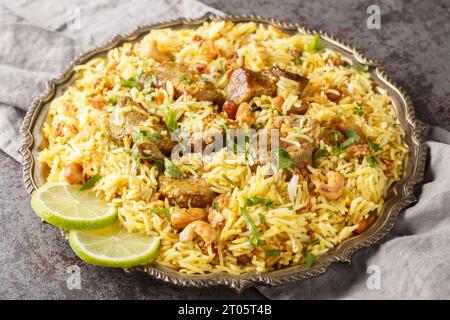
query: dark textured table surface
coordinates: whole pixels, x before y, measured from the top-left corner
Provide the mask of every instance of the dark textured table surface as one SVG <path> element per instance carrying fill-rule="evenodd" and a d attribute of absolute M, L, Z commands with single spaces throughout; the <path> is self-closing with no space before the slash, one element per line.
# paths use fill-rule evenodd
<path fill-rule="evenodd" d="M 368 57 L 382 61 L 388 74 L 399 84 L 404 87 L 413 100 L 419 118 L 429 123 L 450 129 L 450 30 L 450 0 L 418 1 L 378 0 L 372 1 L 329 0 L 325 1 L 203 0 L 205 4 L 231 14 L 252 14 L 274 17 L 287 22 L 301 22 L 312 28 L 321 29 L 336 36 L 362 50 Z M 85 265 L 76 258 L 56 228 L 40 223 L 38 218 L 33 214 L 29 205 L 29 197 L 22 185 L 21 165 L 0 151 L 0 218 L 2 225 L 0 236 L 0 261 L 2 265 L 0 276 L 0 298 L 81 299 L 85 298 L 124 299 L 251 299 L 264 298 L 256 289 L 250 289 L 238 295 L 234 291 L 224 288 L 216 289 L 189 289 L 177 288 L 154 280 L 141 273 L 126 274 L 119 270 L 108 270 Z M 373 3 L 381 8 L 381 30 L 371 30 L 366 27 L 367 7 Z M 66 281 L 69 277 L 67 269 L 74 265 L 80 267 L 81 290 L 75 289 L 69 290 Z"/>

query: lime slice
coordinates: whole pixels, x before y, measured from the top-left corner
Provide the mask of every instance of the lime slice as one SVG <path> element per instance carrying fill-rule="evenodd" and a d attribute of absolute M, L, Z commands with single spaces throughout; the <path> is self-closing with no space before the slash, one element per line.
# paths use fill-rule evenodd
<path fill-rule="evenodd" d="M 80 185 L 70 185 L 66 183 L 55 183 L 46 185 L 36 190 L 32 198 L 31 205 L 37 215 L 50 224 L 66 229 L 77 229 L 81 230 L 90 229 L 98 229 L 103 228 L 112 224 L 116 221 L 117 215 L 117 208 L 97 198 L 94 191 L 80 191 Z"/>
<path fill-rule="evenodd" d="M 69 242 L 73 250 L 80 258 L 88 263 L 99 266 L 118 268 L 123 268 L 146 264 L 152 261 L 156 256 L 158 252 L 160 241 L 159 237 L 153 237 L 140 233 L 128 233 L 126 229 L 116 224 L 100 230 L 85 231 L 75 230 L 71 230 L 69 236 Z"/>

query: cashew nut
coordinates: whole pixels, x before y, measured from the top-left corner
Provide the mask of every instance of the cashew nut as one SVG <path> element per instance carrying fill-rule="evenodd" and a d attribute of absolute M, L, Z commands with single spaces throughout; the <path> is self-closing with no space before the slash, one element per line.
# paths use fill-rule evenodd
<path fill-rule="evenodd" d="M 173 227 L 177 229 L 182 229 L 189 225 L 191 223 L 198 220 L 203 220 L 206 216 L 206 212 L 204 209 L 200 208 L 190 208 L 188 209 L 181 209 L 175 210 L 172 214 L 170 218 L 170 221 Z"/>
<path fill-rule="evenodd" d="M 344 188 L 345 180 L 344 176 L 340 173 L 338 172 L 331 171 L 327 173 L 327 182 L 326 184 L 322 183 L 317 187 L 317 191 L 326 198 L 330 200 L 335 200 L 339 198 L 343 193 Z"/>
<path fill-rule="evenodd" d="M 255 122 L 255 118 L 252 113 L 250 105 L 245 102 L 240 104 L 237 110 L 236 115 L 236 120 L 241 124 L 245 124 L 249 126 L 253 125 Z"/>
<path fill-rule="evenodd" d="M 188 242 L 193 241 L 196 234 L 201 237 L 204 242 L 205 242 L 205 246 L 208 246 L 215 241 L 216 237 L 216 232 L 214 228 L 210 224 L 206 222 L 201 220 L 196 221 L 192 222 L 187 226 L 182 231 L 179 236 L 179 240 L 182 242 Z"/>
<path fill-rule="evenodd" d="M 77 184 L 82 182 L 83 178 L 83 166 L 80 164 L 76 162 L 72 162 L 66 165 L 64 172 L 65 180 L 70 184 Z"/>

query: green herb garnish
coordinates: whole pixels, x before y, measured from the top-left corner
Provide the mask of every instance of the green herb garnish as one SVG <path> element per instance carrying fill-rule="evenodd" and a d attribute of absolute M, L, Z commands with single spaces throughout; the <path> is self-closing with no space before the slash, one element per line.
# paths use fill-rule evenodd
<path fill-rule="evenodd" d="M 293 164 L 293 161 L 290 156 L 288 152 L 284 149 L 280 148 L 278 152 L 279 166 L 279 168 L 283 169 L 286 168 L 291 168 Z"/>
<path fill-rule="evenodd" d="M 337 142 L 338 141 L 340 136 L 341 136 L 341 133 L 340 132 L 336 130 L 332 130 L 331 132 L 330 130 L 330 134 L 334 141 L 335 142 Z"/>
<path fill-rule="evenodd" d="M 217 212 L 220 212 L 220 207 L 218 202 L 214 202 L 212 206 Z"/>
<path fill-rule="evenodd" d="M 109 99 L 108 97 L 107 103 L 112 105 L 116 105 L 117 101 L 115 98 L 110 97 Z"/>
<path fill-rule="evenodd" d="M 316 34 L 312 37 L 311 42 L 309 42 L 306 48 L 306 51 L 311 53 L 318 52 L 319 52 L 325 49 L 325 45 L 322 44 L 320 36 Z"/>
<path fill-rule="evenodd" d="M 157 214 L 162 214 L 167 216 L 168 218 L 170 215 L 170 210 L 167 208 L 152 208 L 151 211 Z"/>
<path fill-rule="evenodd" d="M 222 73 L 225 73 L 225 69 L 224 65 L 223 60 L 219 60 L 221 61 L 219 62 Z"/>
<path fill-rule="evenodd" d="M 136 88 L 140 86 L 140 84 L 139 79 L 135 78 L 131 77 L 133 78 L 127 78 L 129 79 L 122 80 L 122 84 L 128 87 L 133 88 L 131 87 L 136 87 Z"/>
<path fill-rule="evenodd" d="M 317 159 L 319 159 L 320 158 L 328 155 L 328 151 L 324 149 L 318 149 L 314 152 L 313 157 L 313 163 L 316 163 Z"/>
<path fill-rule="evenodd" d="M 363 106 L 361 104 L 357 104 L 354 109 L 355 114 L 359 115 L 357 116 L 362 116 L 364 115 Z"/>
<path fill-rule="evenodd" d="M 379 144 L 376 143 L 369 139 L 367 139 L 368 147 L 372 150 L 376 152 L 377 151 L 383 150 L 382 149 Z"/>
<path fill-rule="evenodd" d="M 364 159 L 365 163 L 371 167 L 375 167 L 376 166 L 378 162 L 376 158 L 373 156 L 369 156 L 371 157 L 365 157 Z"/>
<path fill-rule="evenodd" d="M 260 221 L 260 223 L 265 223 L 266 218 L 265 214 L 260 213 L 259 215 Z"/>
<path fill-rule="evenodd" d="M 183 75 L 179 77 L 178 76 L 178 81 L 190 84 L 192 83 L 192 80 L 188 78 L 184 75 Z"/>
<path fill-rule="evenodd" d="M 315 258 L 315 256 L 310 252 L 305 252 L 304 255 L 306 261 L 306 265 L 309 267 L 310 267 L 314 264 Z"/>
<path fill-rule="evenodd" d="M 178 130 L 179 127 L 177 122 L 175 118 L 175 114 L 173 110 L 174 109 L 169 109 L 166 119 L 165 123 L 168 129 L 172 132 Z"/>
<path fill-rule="evenodd" d="M 164 160 L 157 160 L 154 164 L 154 165 L 158 171 L 163 171 L 165 168 L 164 164 Z"/>
<path fill-rule="evenodd" d="M 303 63 L 303 58 L 301 57 L 297 57 L 293 59 L 293 61 L 295 65 L 299 65 Z"/>
<path fill-rule="evenodd" d="M 221 175 L 221 176 L 234 187 L 236 187 L 236 186 L 232 180 L 227 176 L 224 174 Z"/>
<path fill-rule="evenodd" d="M 315 245 L 320 243 L 321 241 L 321 239 L 319 238 L 317 238 L 313 240 L 310 242 L 310 245 Z"/>
<path fill-rule="evenodd" d="M 130 154 L 131 156 L 135 161 L 138 166 L 140 165 L 141 157 L 141 155 L 138 149 L 134 146 L 133 147 L 131 150 Z"/>
<path fill-rule="evenodd" d="M 248 229 L 250 232 L 250 234 L 248 238 L 249 242 L 254 246 L 260 245 L 259 240 L 259 231 L 249 213 L 247 209 L 242 207 L 241 210 L 242 213 Z"/>
<path fill-rule="evenodd" d="M 164 161 L 164 165 L 165 169 L 164 174 L 172 178 L 178 179 L 183 177 L 184 175 L 182 171 L 171 161 L 169 159 L 165 158 Z"/>
<path fill-rule="evenodd" d="M 356 70 L 360 72 L 365 72 L 369 71 L 369 65 L 365 64 L 360 65 L 362 66 L 358 65 L 352 65 L 352 67 Z"/>
<path fill-rule="evenodd" d="M 159 132 L 155 131 L 150 134 L 149 134 L 144 130 L 138 129 L 140 128 L 135 128 L 135 129 L 131 136 L 134 143 L 138 142 L 139 141 L 145 141 L 152 142 L 158 144 L 159 144 L 162 138 L 162 136 Z"/>
<path fill-rule="evenodd" d="M 90 189 L 101 179 L 101 175 L 99 174 L 95 174 L 95 175 L 91 177 L 88 181 L 81 186 L 80 191 L 84 191 Z"/>
<path fill-rule="evenodd" d="M 252 198 L 247 198 L 246 201 L 246 205 L 248 206 L 263 205 L 269 208 L 272 207 L 273 203 L 274 202 L 270 199 L 267 199 L 258 197 L 254 197 Z"/>
<path fill-rule="evenodd" d="M 265 252 L 265 256 L 268 257 L 273 257 L 280 256 L 281 253 L 280 250 L 268 250 Z"/>
<path fill-rule="evenodd" d="M 196 80 L 199 82 L 201 82 L 205 84 L 211 82 L 209 80 L 202 77 L 200 77 Z"/>
<path fill-rule="evenodd" d="M 360 138 L 360 136 L 356 133 L 354 129 L 350 127 L 349 127 L 345 129 L 345 134 L 346 132 L 347 139 L 341 144 L 342 148 L 346 148 L 350 146 L 359 142 Z"/>
<path fill-rule="evenodd" d="M 147 77 L 144 81 L 144 89 L 150 89 L 152 87 L 153 83 L 156 83 L 156 80 L 154 76 L 150 76 L 152 77 Z"/>

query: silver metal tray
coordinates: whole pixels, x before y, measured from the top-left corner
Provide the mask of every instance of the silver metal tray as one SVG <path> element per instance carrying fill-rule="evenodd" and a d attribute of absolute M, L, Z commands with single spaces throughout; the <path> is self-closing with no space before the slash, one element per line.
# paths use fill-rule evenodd
<path fill-rule="evenodd" d="M 327 46 L 341 53 L 345 59 L 356 65 L 367 64 L 373 79 L 383 90 L 387 90 L 392 99 L 400 123 L 406 133 L 406 140 L 409 150 L 404 178 L 393 186 L 390 198 L 386 201 L 381 215 L 363 234 L 353 237 L 343 242 L 332 251 L 319 257 L 311 268 L 301 265 L 292 266 L 282 269 L 261 274 L 250 273 L 237 276 L 222 273 L 203 275 L 187 275 L 163 267 L 150 265 L 128 269 L 126 271 L 143 271 L 156 278 L 176 285 L 202 287 L 217 285 L 225 285 L 240 291 L 245 288 L 259 284 L 277 285 L 318 276 L 324 273 L 332 262 L 351 262 L 352 255 L 361 248 L 372 245 L 388 234 L 392 228 L 400 211 L 416 201 L 413 191 L 414 187 L 422 181 L 425 167 L 427 148 L 421 136 L 424 126 L 416 119 L 413 106 L 410 99 L 400 87 L 393 83 L 385 73 L 379 62 L 365 58 L 360 51 L 332 36 L 320 31 L 311 30 L 300 24 L 291 24 L 257 16 L 228 16 L 220 17 L 209 13 L 199 19 L 178 19 L 139 27 L 128 35 L 119 34 L 107 43 L 84 54 L 75 59 L 60 76 L 47 82 L 47 88 L 43 94 L 35 98 L 24 120 L 21 130 L 23 137 L 23 143 L 19 150 L 23 158 L 23 177 L 26 189 L 30 194 L 45 182 L 45 172 L 38 161 L 38 154 L 44 141 L 41 134 L 41 129 L 47 114 L 49 103 L 74 81 L 74 66 L 85 63 L 92 58 L 103 55 L 109 50 L 126 42 L 136 42 L 152 29 L 161 28 L 196 28 L 205 21 L 226 20 L 237 22 L 255 22 L 272 25 L 288 33 L 300 32 L 305 34 L 318 33 Z"/>

